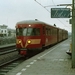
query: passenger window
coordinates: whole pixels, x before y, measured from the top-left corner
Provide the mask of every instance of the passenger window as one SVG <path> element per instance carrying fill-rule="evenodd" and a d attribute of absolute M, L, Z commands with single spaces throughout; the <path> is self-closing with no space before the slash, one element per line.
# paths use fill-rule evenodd
<path fill-rule="evenodd" d="M 36 35 L 38 35 L 36 36 L 40 35 L 40 30 L 41 29 L 37 28 L 34 30 L 35 34 Z"/>

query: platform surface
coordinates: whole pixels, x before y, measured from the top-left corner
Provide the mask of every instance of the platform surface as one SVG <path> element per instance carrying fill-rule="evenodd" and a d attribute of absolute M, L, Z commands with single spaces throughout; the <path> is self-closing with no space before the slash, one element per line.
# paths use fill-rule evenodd
<path fill-rule="evenodd" d="M 75 75 L 75 69 L 72 68 L 72 61 L 71 56 L 66 53 L 66 52 L 69 48 L 70 43 L 70 39 L 68 39 L 58 44 L 53 47 L 52 47 L 37 55 L 25 61 L 12 70 L 5 75 Z"/>

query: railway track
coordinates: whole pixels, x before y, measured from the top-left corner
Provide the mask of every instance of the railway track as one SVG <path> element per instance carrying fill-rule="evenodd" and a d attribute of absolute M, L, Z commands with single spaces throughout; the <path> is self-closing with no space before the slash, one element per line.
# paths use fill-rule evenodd
<path fill-rule="evenodd" d="M 7 72 L 11 71 L 11 70 L 20 64 L 24 61 L 34 56 L 39 53 L 39 52 L 31 55 L 25 58 L 24 58 L 20 55 L 19 55 L 17 50 L 15 49 L 9 49 L 7 52 L 7 50 L 3 52 L 5 53 L 1 52 L 3 53 L 0 55 L 0 75 L 7 75 Z"/>
<path fill-rule="evenodd" d="M 14 46 L 9 46 L 11 47 L 0 48 L 0 75 L 6 75 L 7 71 L 8 72 L 17 66 L 24 61 L 37 54 L 37 53 L 31 55 L 25 58 L 24 58 L 20 55 L 19 55 L 17 50 L 16 50 L 15 46 L 13 47 Z M 3 51 L 2 52 L 2 50 L 3 50 Z"/>
<path fill-rule="evenodd" d="M 0 49 L 0 53 L 8 51 L 12 51 L 11 50 L 16 48 L 16 45 L 12 44 L 12 45 L 1 46 Z"/>
<path fill-rule="evenodd" d="M 10 45 L 12 46 L 8 46 L 0 47 L 0 75 L 4 75 L 10 70 L 22 62 L 22 58 L 21 61 L 18 62 L 18 61 L 21 57 L 18 53 L 18 52 L 15 47 L 15 45 Z"/>
<path fill-rule="evenodd" d="M 0 66 L 1 66 L 7 63 L 12 61 L 13 60 L 17 59 L 17 58 L 21 56 L 19 55 L 18 54 L 18 53 L 16 49 L 15 45 L 11 45 L 7 46 L 4 46 L 0 47 Z"/>
<path fill-rule="evenodd" d="M 0 71 L 0 75 L 6 75 L 7 71 L 8 72 L 17 66 L 25 60 L 21 58 L 21 57 L 19 58 L 15 58 L 17 59 L 11 60 L 13 61 L 9 63 L 2 66 L 1 65 Z"/>
<path fill-rule="evenodd" d="M 35 54 L 31 56 L 25 58 L 24 56 L 24 58 L 20 56 L 18 56 L 15 58 L 10 57 L 13 59 L 7 62 L 8 63 L 1 64 L 0 69 L 0 75 L 7 75 L 7 72 L 11 71 L 12 69 L 16 67 L 24 61 L 34 56 L 35 55 L 37 54 Z"/>
<path fill-rule="evenodd" d="M 1 66 L 8 63 L 13 61 L 21 57 L 20 54 L 19 56 L 17 51 L 13 51 L 15 52 L 6 53 L 8 54 L 5 53 L 4 55 L 0 55 L 0 66 Z"/>

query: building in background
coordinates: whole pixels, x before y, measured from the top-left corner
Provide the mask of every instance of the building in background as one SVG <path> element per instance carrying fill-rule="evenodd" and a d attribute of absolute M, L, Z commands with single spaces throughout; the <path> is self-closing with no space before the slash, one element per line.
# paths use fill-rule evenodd
<path fill-rule="evenodd" d="M 8 28 L 8 36 L 15 37 L 16 35 L 16 30 L 14 29 Z"/>
<path fill-rule="evenodd" d="M 15 29 L 8 28 L 8 26 L 3 24 L 4 25 L 0 25 L 0 37 L 15 37 L 16 34 Z"/>
<path fill-rule="evenodd" d="M 3 37 L 8 36 L 8 31 L 7 27 L 9 26 L 2 24 L 4 25 L 0 25 L 0 37 Z"/>

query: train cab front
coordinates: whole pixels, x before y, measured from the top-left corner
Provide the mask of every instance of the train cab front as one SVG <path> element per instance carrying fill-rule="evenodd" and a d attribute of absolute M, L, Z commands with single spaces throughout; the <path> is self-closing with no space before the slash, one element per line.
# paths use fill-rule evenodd
<path fill-rule="evenodd" d="M 17 37 L 16 42 L 16 47 L 20 55 L 25 55 L 23 56 L 27 55 L 27 50 L 23 45 L 23 39 L 22 41 L 23 37 L 19 37 L 21 36 Z"/>
<path fill-rule="evenodd" d="M 24 27 L 22 28 L 16 28 L 16 40 L 17 38 L 16 42 L 16 46 L 19 52 L 19 54 L 23 55 L 27 55 L 28 51 L 32 51 L 38 48 L 41 48 L 42 47 L 41 44 L 40 32 L 40 28 Z"/>

